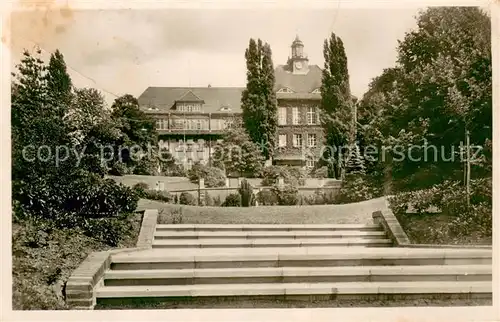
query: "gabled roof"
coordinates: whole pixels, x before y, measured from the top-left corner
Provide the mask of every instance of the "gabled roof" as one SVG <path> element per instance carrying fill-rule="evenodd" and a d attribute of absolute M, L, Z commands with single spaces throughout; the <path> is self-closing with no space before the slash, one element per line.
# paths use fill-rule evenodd
<path fill-rule="evenodd" d="M 287 70 L 286 65 L 278 65 L 275 69 L 275 91 L 286 87 L 291 89 L 296 93 L 310 93 L 321 86 L 322 76 L 322 71 L 320 67 L 316 65 L 309 65 L 309 70 L 307 74 L 294 74 L 290 71 Z"/>
<path fill-rule="evenodd" d="M 199 102 L 203 103 L 203 100 L 192 92 L 190 89 L 189 91 L 184 94 L 181 98 L 176 100 L 176 102 Z"/>
<path fill-rule="evenodd" d="M 241 96 L 244 88 L 236 87 L 149 87 L 138 97 L 139 105 L 145 109 L 149 107 L 153 106 L 164 112 L 172 110 L 176 101 L 185 100 L 185 97 L 196 97 L 204 102 L 202 111 L 208 113 L 214 113 L 218 112 L 227 113 L 241 113 Z M 227 111 L 220 111 L 225 105 L 231 109 Z"/>

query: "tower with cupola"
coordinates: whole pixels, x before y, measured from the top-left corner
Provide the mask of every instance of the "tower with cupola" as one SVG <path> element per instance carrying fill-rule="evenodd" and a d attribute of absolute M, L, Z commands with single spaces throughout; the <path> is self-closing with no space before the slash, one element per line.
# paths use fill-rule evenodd
<path fill-rule="evenodd" d="M 291 57 L 288 58 L 288 69 L 294 74 L 306 74 L 309 69 L 308 62 L 308 58 L 304 51 L 304 45 L 297 35 L 291 46 Z"/>

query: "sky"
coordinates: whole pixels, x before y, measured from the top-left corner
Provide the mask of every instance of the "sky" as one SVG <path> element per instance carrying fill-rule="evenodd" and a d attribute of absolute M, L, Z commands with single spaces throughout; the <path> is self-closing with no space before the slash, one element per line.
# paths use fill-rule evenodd
<path fill-rule="evenodd" d="M 312 9 L 223 9 L 99 10 L 59 10 L 48 12 L 18 12 L 11 16 L 12 66 L 19 61 L 23 49 L 32 50 L 36 44 L 41 48 L 45 59 L 57 48 L 63 53 L 75 86 L 80 87 L 93 87 L 101 90 L 109 105 L 117 96 L 129 93 L 137 97 L 149 86 L 246 86 L 246 70 L 244 54 L 250 38 L 260 38 L 271 45 L 274 65 L 284 64 L 290 54 L 290 46 L 296 35 L 304 42 L 304 52 L 309 56 L 309 64 L 316 64 L 323 68 L 323 42 L 333 32 L 343 40 L 346 51 L 352 93 L 360 98 L 366 91 L 371 79 L 381 74 L 383 69 L 394 66 L 397 56 L 398 41 L 404 38 L 405 33 L 416 27 L 415 17 L 422 8 L 399 8 L 356 9 L 350 8 Z"/>

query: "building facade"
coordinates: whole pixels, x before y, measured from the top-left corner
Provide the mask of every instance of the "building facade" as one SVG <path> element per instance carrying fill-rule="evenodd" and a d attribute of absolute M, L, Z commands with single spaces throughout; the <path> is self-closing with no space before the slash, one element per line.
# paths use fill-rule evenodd
<path fill-rule="evenodd" d="M 188 168 L 195 162 L 207 163 L 213 152 L 213 148 L 222 137 L 224 131 L 231 123 L 241 121 L 241 94 L 245 88 L 229 87 L 208 87 L 203 88 L 199 87 L 150 87 L 138 98 L 141 109 L 156 118 L 160 147 L 168 149 L 177 160 Z M 309 65 L 307 55 L 303 52 L 304 46 L 297 36 L 291 47 L 291 55 L 285 65 L 278 65 L 275 70 L 275 88 L 278 106 L 277 150 L 272 163 L 280 165 L 284 164 L 305 167 L 313 167 L 319 156 L 323 139 L 323 131 L 319 122 L 319 113 L 321 77 L 322 71 L 318 65 Z"/>

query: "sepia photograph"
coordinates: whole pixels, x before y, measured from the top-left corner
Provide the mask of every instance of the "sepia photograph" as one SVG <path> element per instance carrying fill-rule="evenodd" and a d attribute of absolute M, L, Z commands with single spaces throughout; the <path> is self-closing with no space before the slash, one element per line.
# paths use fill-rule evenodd
<path fill-rule="evenodd" d="M 12 303 L 13 311 L 215 309 L 486 307 L 493 306 L 493 121 L 492 14 L 489 5 L 477 6 L 446 6 L 350 8 L 227 8 L 73 9 L 69 7 L 25 8 L 10 12 L 10 127 Z"/>

